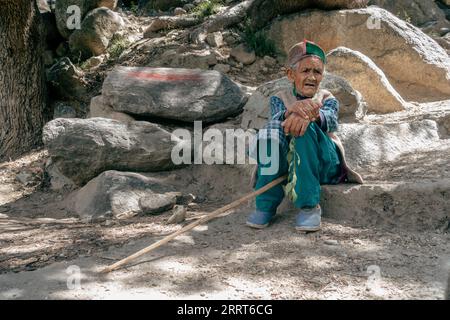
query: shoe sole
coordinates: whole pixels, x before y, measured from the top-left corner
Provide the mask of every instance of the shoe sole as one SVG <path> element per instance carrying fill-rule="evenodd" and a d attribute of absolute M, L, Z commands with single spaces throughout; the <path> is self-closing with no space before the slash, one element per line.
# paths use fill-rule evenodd
<path fill-rule="evenodd" d="M 246 222 L 246 225 L 252 228 L 258 229 L 262 229 L 268 227 L 269 225 L 269 223 L 263 225 L 250 223 L 251 222 Z"/>
<path fill-rule="evenodd" d="M 317 226 L 319 227 L 295 227 L 295 228 L 297 231 L 301 231 L 312 232 L 321 230 L 321 226 Z"/>

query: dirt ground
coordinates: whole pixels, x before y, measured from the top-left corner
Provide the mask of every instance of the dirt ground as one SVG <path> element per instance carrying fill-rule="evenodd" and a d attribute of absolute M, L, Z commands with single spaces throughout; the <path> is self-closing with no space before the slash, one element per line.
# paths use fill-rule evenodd
<path fill-rule="evenodd" d="M 230 197 L 205 197 L 202 202 L 188 208 L 188 220 L 178 225 L 167 225 L 166 221 L 170 215 L 142 216 L 124 220 L 109 220 L 102 223 L 88 224 L 68 215 L 62 201 L 66 195 L 49 190 L 42 168 L 47 156 L 45 150 L 37 150 L 15 161 L 0 164 L 0 179 L 2 191 L 0 195 L 0 299 L 196 299 L 443 299 L 450 259 L 449 232 L 436 230 L 414 231 L 392 226 L 358 227 L 346 221 L 324 218 L 322 231 L 308 234 L 296 232 L 293 226 L 295 212 L 280 213 L 271 227 L 263 230 L 253 230 L 244 225 L 249 206 L 245 206 L 204 226 L 200 226 L 151 253 L 142 257 L 126 267 L 106 275 L 97 274 L 101 268 L 129 255 L 173 232 L 202 215 L 230 202 Z M 30 174 L 24 184 L 15 178 L 20 173 Z M 74 270 L 80 272 L 80 278 L 72 278 Z M 223 190 L 230 195 L 237 194 L 236 190 Z"/>

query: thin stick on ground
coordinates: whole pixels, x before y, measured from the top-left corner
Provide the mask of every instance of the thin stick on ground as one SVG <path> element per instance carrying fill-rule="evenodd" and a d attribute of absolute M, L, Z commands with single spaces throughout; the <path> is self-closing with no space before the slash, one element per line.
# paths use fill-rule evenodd
<path fill-rule="evenodd" d="M 280 177 L 261 188 L 255 191 L 250 193 L 239 199 L 234 201 L 231 203 L 214 211 L 206 216 L 192 223 L 187 225 L 181 229 L 168 236 L 145 248 L 115 263 L 107 267 L 100 271 L 102 273 L 108 273 L 133 260 L 167 243 L 171 240 L 180 235 L 194 228 L 199 225 L 207 222 L 211 220 L 221 214 L 261 194 L 284 181 L 287 177 L 287 175 Z"/>

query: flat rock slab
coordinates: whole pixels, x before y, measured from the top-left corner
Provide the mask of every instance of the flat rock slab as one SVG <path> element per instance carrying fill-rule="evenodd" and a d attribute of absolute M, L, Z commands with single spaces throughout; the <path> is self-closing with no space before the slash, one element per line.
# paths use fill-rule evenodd
<path fill-rule="evenodd" d="M 383 124 L 340 124 L 337 134 L 343 142 L 348 160 L 352 167 L 359 168 L 378 166 L 384 163 L 390 163 L 394 164 L 399 156 L 403 154 L 426 149 L 431 143 L 439 141 L 438 127 L 436 122 L 432 120 L 423 120 L 411 122 Z"/>
<path fill-rule="evenodd" d="M 43 132 L 43 139 L 52 161 L 47 167 L 54 188 L 59 189 L 71 184 L 77 186 L 82 185 L 104 171 L 109 170 L 132 171 L 155 171 L 166 170 L 174 167 L 171 157 L 172 148 L 177 142 L 177 138 L 160 126 L 152 123 L 141 121 L 136 121 L 128 124 L 115 120 L 103 118 L 75 119 L 64 119 L 60 118 L 47 123 Z"/>
<path fill-rule="evenodd" d="M 371 182 L 361 185 L 342 184 L 338 185 L 327 185 L 322 187 L 321 203 L 323 210 L 324 216 L 350 222 L 359 225 L 375 225 L 391 227 L 401 225 L 408 228 L 422 230 L 426 229 L 437 230 L 443 230 L 449 225 L 446 195 L 450 192 L 450 179 L 444 178 L 438 181 L 423 179 L 419 181 L 405 181 L 392 183 L 388 182 Z"/>
<path fill-rule="evenodd" d="M 246 96 L 239 86 L 226 76 L 216 71 L 204 71 L 196 69 L 168 68 L 124 67 L 118 67 L 109 73 L 104 82 L 102 91 L 103 101 L 117 111 L 128 113 L 134 115 L 147 116 L 189 122 L 199 120 L 209 122 L 219 121 L 240 113 L 246 100 Z"/>

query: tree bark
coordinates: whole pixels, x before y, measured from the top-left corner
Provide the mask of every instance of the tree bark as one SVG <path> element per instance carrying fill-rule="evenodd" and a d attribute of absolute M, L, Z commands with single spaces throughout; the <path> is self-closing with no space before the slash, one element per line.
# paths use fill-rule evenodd
<path fill-rule="evenodd" d="M 190 38 L 193 43 L 202 43 L 206 40 L 207 33 L 213 32 L 225 29 L 230 27 L 240 22 L 244 21 L 248 11 L 251 7 L 254 1 L 255 0 L 245 0 L 229 8 L 224 12 L 213 16 L 206 20 L 202 25 L 197 28 L 191 33 Z"/>
<path fill-rule="evenodd" d="M 45 106 L 45 76 L 42 55 L 44 46 L 42 21 L 35 1 L 25 0 L 0 0 L 0 39 L 2 43 L 0 47 L 0 160 L 6 160 L 17 157 L 22 154 L 41 144 L 42 130 L 44 122 L 43 113 Z"/>

